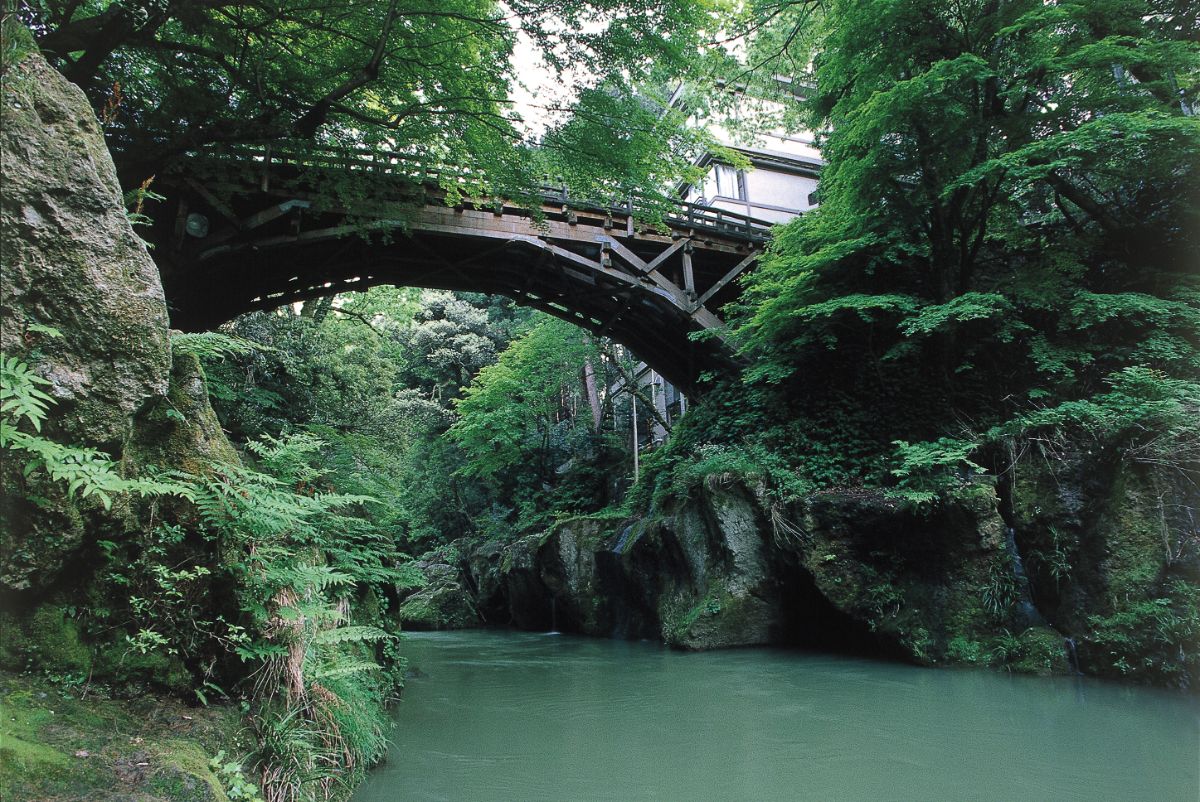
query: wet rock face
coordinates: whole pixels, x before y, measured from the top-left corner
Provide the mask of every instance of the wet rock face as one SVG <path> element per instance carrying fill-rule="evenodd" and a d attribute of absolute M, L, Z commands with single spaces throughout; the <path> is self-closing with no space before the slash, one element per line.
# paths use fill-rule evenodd
<path fill-rule="evenodd" d="M 778 626 L 779 609 L 760 513 L 753 497 L 738 485 L 707 490 L 654 520 L 621 525 L 611 521 L 583 518 L 562 522 L 547 533 L 529 536 L 502 549 L 498 567 L 502 593 L 512 625 L 527 629 L 556 629 L 605 637 L 661 639 L 680 648 L 703 649 L 770 643 Z M 481 587 L 493 585 L 488 579 L 476 579 Z M 482 561 L 472 557 L 471 566 Z"/>
<path fill-rule="evenodd" d="M 166 309 L 157 269 L 127 220 L 115 172 L 98 123 L 84 95 L 34 52 L 8 69 L 0 99 L 0 158 L 4 167 L 0 189 L 0 239 L 3 243 L 0 276 L 0 346 L 6 356 L 18 358 L 51 383 L 46 390 L 55 400 L 42 432 L 58 441 L 98 448 L 122 458 L 139 415 L 166 398 L 171 365 Z M 95 500 L 68 499 L 62 487 L 21 476 L 24 460 L 5 458 L 1 467 L 0 590 L 35 590 L 54 581 L 84 543 L 87 533 L 101 526 L 120 532 L 122 511 L 105 512 Z"/>
<path fill-rule="evenodd" d="M 0 346 L 7 355 L 22 357 L 51 382 L 49 393 L 58 401 L 47 429 L 67 441 L 86 442 L 116 453 L 129 433 L 133 416 L 151 402 L 166 395 L 171 364 L 165 301 L 157 268 L 128 222 L 114 168 L 101 127 L 82 92 L 34 53 L 11 68 L 6 76 L 0 108 L 0 156 L 3 160 L 3 180 L 0 184 L 0 235 L 3 241 L 3 269 L 0 273 Z M 63 336 L 53 337 L 29 328 L 31 324 L 55 327 Z"/>
<path fill-rule="evenodd" d="M 489 541 L 467 554 L 466 577 L 472 581 L 477 607 L 483 621 L 491 623 L 507 623 L 509 619 L 504 593 L 504 580 L 500 568 L 503 552 L 503 544 L 497 541 Z"/>
<path fill-rule="evenodd" d="M 1122 677 L 1171 686 L 1196 688 L 1200 683 L 1200 645 L 1195 634 L 1200 631 L 1200 533 L 1195 510 L 1200 509 L 1195 470 L 1118 458 L 1092 444 L 1082 447 L 1067 445 L 1050 454 L 1031 450 L 1018 465 L 1008 492 L 1011 522 L 1031 580 L 1034 601 L 1054 628 L 1070 639 L 1079 667 L 1084 673 Z"/>
<path fill-rule="evenodd" d="M 991 662 L 996 634 L 1008 628 L 1021 634 L 1008 647 L 1006 664 L 1030 671 L 1067 670 L 1061 636 L 1045 627 L 1018 628 L 1002 603 L 988 610 L 987 587 L 1012 575 L 1005 526 L 991 485 L 968 488 L 961 498 L 932 513 L 916 513 L 873 493 L 833 493 L 814 497 L 792 510 L 769 512 L 754 492 L 737 482 L 710 482 L 693 489 L 690 497 L 648 520 L 619 522 L 583 518 L 563 522 L 546 533 L 530 536 L 500 549 L 500 560 L 471 557 L 470 566 L 482 562 L 496 576 L 512 625 L 527 629 L 556 629 L 605 637 L 658 639 L 679 648 L 696 650 L 772 644 L 791 644 L 884 654 L 923 663 Z"/>
<path fill-rule="evenodd" d="M 762 511 L 755 499 L 739 484 L 709 486 L 704 492 L 696 493 L 660 531 L 666 551 L 677 549 L 684 557 L 690 582 L 678 583 L 664 594 L 659 606 L 664 640 L 671 645 L 691 649 L 702 649 L 771 644 L 779 622 L 780 611 Z"/>
<path fill-rule="evenodd" d="M 461 566 L 446 566 L 421 598 L 422 611 L 436 598 L 444 609 L 465 609 L 464 588 L 486 601 L 486 622 L 533 630 L 557 630 L 607 637 L 656 639 L 689 650 L 783 643 L 884 655 L 924 664 L 973 664 L 1029 673 L 1113 673 L 1113 659 L 1128 665 L 1149 655 L 1159 673 L 1148 681 L 1182 684 L 1198 671 L 1194 654 L 1171 643 L 1159 649 L 1162 631 L 1200 632 L 1196 604 L 1175 590 L 1176 580 L 1200 573 L 1200 556 L 1188 550 L 1187 527 L 1164 530 L 1160 502 L 1172 498 L 1163 476 L 1127 467 L 1103 477 L 1092 464 L 1076 472 L 1019 470 L 1014 488 L 972 483 L 933 509 L 909 509 L 878 491 L 824 492 L 786 509 L 772 508 L 745 485 L 711 481 L 693 489 L 688 498 L 643 521 L 577 518 L 509 544 L 489 543 L 467 555 Z M 1069 549 L 1070 576 L 1052 577 L 1052 548 Z"/>
<path fill-rule="evenodd" d="M 464 583 L 464 576 L 459 567 L 442 561 L 433 552 L 422 557 L 417 564 L 425 576 L 426 585 L 402 600 L 398 613 L 401 626 L 411 630 L 424 631 L 473 628 L 480 625 L 481 621 L 473 596 Z"/>
<path fill-rule="evenodd" d="M 891 645 L 898 655 L 926 664 L 944 662 L 950 641 L 962 635 L 980 639 L 1001 622 L 990 620 L 982 593 L 994 571 L 1007 577 L 1009 570 L 1004 545 L 1004 525 L 996 509 L 996 496 L 990 487 L 980 485 L 951 506 L 925 512 L 909 511 L 878 493 L 826 494 L 809 500 L 800 516 L 805 541 L 799 552 L 803 569 L 812 576 L 815 588 L 848 625 L 861 627 Z M 797 627 L 821 626 L 821 621 L 801 621 Z"/>

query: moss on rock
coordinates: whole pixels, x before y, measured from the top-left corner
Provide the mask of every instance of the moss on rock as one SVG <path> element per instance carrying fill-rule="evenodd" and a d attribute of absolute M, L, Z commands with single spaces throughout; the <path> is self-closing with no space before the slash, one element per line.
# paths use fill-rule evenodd
<path fill-rule="evenodd" d="M 415 630 L 438 630 L 471 628 L 479 625 L 479 616 L 468 593 L 458 582 L 448 579 L 426 588 L 411 596 L 400 605 L 398 614 L 402 627 Z"/>
<path fill-rule="evenodd" d="M 237 711 L 229 707 L 187 708 L 172 700 L 147 697 L 121 702 L 105 699 L 93 691 L 72 690 L 30 677 L 0 674 L 0 696 L 5 714 L 0 719 L 0 792 L 4 799 L 85 799 L 91 802 L 115 802 L 135 799 L 145 802 L 229 802 L 229 798 L 207 761 L 221 749 L 233 754 L 247 751 L 253 742 Z"/>

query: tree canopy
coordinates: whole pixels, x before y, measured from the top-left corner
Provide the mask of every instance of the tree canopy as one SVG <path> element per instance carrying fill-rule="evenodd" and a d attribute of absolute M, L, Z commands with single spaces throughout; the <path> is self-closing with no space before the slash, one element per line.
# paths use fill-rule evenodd
<path fill-rule="evenodd" d="M 780 230 L 764 267 L 749 277 L 736 328 L 743 350 L 753 358 L 749 379 L 783 385 L 805 396 L 869 392 L 886 407 L 890 436 L 963 435 L 977 443 L 991 425 L 1058 404 L 1106 393 L 1115 383 L 1129 388 L 1130 369 L 1149 377 L 1193 379 L 1200 365 L 1200 307 L 1195 269 L 1200 237 L 1200 123 L 1193 113 L 1200 66 L 1194 19 L 1176 2 L 893 2 L 889 0 L 845 0 L 822 5 L 805 18 L 788 54 L 792 64 L 812 64 L 811 85 L 798 113 L 819 131 L 827 165 L 821 176 L 820 209 Z M 775 48 L 778 30 L 762 46 Z"/>
<path fill-rule="evenodd" d="M 512 55 L 519 41 L 536 51 L 551 72 L 582 90 L 577 107 L 540 109 L 564 135 L 546 137 L 569 151 L 555 166 L 588 164 L 601 148 L 580 139 L 579 122 L 610 146 L 620 142 L 625 157 L 644 147 L 661 152 L 664 136 L 655 118 L 644 120 L 631 87 L 679 68 L 696 48 L 699 27 L 707 20 L 707 4 L 683 0 L 566 2 L 458 0 L 29 0 L 23 10 L 41 46 L 66 76 L 84 88 L 106 122 L 124 184 L 137 184 L 179 155 L 211 144 L 289 140 L 379 146 L 463 166 L 485 167 L 498 183 L 511 173 L 531 170 L 519 114 L 511 100 L 513 83 L 529 76 L 516 75 Z M 602 123 L 637 120 L 646 125 L 622 125 L 616 137 Z"/>

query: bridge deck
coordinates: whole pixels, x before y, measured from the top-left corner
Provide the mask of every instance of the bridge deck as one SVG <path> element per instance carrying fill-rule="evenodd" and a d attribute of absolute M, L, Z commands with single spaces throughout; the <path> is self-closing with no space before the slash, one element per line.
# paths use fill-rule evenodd
<path fill-rule="evenodd" d="M 745 216 L 686 203 L 656 204 L 660 222 L 647 225 L 637 198 L 610 205 L 571 199 L 559 188 L 544 186 L 535 195 L 541 206 L 486 199 L 448 204 L 447 190 L 477 186 L 470 174 L 448 174 L 402 154 L 306 150 L 303 155 L 278 148 L 242 149 L 190 159 L 183 170 L 164 179 L 169 200 L 155 224 L 156 249 L 175 326 L 187 329 L 209 328 L 244 312 L 384 283 L 502 294 L 618 340 L 679 387 L 692 388 L 699 373 L 726 365 L 729 354 L 720 346 L 723 323 L 714 311 L 737 295 L 735 279 L 754 263 L 769 236 L 769 225 Z M 715 335 L 699 343 L 689 336 L 702 330 Z"/>

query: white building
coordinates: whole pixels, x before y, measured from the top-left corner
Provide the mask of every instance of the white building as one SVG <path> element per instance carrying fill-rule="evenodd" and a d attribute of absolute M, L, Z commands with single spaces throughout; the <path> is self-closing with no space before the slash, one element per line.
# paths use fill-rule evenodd
<path fill-rule="evenodd" d="M 716 160 L 711 154 L 706 154 L 696 163 L 708 172 L 700 183 L 683 185 L 679 190 L 683 200 L 701 205 L 737 212 L 771 223 L 784 223 L 816 205 L 816 190 L 820 171 L 824 163 L 809 132 L 791 133 L 780 130 L 739 136 L 719 121 L 708 126 L 719 142 L 746 157 L 752 166 L 748 169 L 740 169 Z M 672 96 L 672 105 L 681 102 L 682 87 Z"/>
<path fill-rule="evenodd" d="M 820 171 L 825 164 L 809 132 L 790 133 L 780 130 L 741 136 L 723 124 L 710 122 L 708 127 L 720 144 L 743 155 L 750 164 L 749 168 L 738 168 L 718 160 L 711 154 L 705 154 L 695 163 L 707 172 L 699 183 L 682 185 L 678 189 L 681 200 L 700 205 L 736 212 L 770 223 L 784 223 L 816 206 L 816 192 Z M 687 399 L 679 390 L 642 362 L 633 373 L 641 396 L 652 403 L 657 414 L 650 419 L 639 421 L 635 402 L 630 402 L 633 441 L 638 444 L 634 458 L 635 477 L 638 469 L 637 451 L 662 444 L 670 433 L 667 427 L 687 410 Z M 607 389 L 613 398 L 626 389 L 624 380 L 619 380 Z M 683 91 L 682 86 L 672 95 L 671 106 L 682 102 Z"/>

